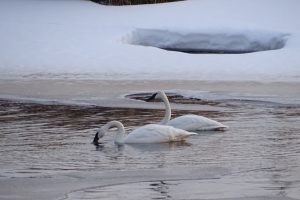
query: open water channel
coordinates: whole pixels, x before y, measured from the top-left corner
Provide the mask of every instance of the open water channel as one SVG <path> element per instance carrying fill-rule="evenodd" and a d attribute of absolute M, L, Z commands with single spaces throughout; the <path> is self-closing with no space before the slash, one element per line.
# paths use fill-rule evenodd
<path fill-rule="evenodd" d="M 99 146 L 95 146 L 91 143 L 97 128 L 111 120 L 119 120 L 124 124 L 128 132 L 142 125 L 159 122 L 164 114 L 164 110 L 160 109 L 112 107 L 105 107 L 98 105 L 81 105 L 5 99 L 0 100 L 0 199 L 63 199 L 67 200 L 88 199 L 122 199 L 126 200 L 141 199 L 198 199 L 281 200 L 300 199 L 300 104 L 282 99 L 276 101 L 277 96 L 270 96 L 267 101 L 245 97 L 224 99 L 224 92 L 222 99 L 208 99 L 204 101 L 192 98 L 180 98 L 171 99 L 172 105 L 189 108 L 190 103 L 195 109 L 173 109 L 173 117 L 191 113 L 205 116 L 221 122 L 231 127 L 226 131 L 215 131 L 199 132 L 199 135 L 188 138 L 186 142 L 177 143 L 132 145 L 117 146 L 113 142 L 114 134 L 106 135 Z M 203 109 L 208 106 L 212 109 Z"/>

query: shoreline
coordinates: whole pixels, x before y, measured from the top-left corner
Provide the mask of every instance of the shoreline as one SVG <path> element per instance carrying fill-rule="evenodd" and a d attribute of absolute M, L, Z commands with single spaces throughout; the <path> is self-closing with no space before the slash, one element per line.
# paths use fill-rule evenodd
<path fill-rule="evenodd" d="M 29 102 L 86 105 L 91 105 L 107 107 L 138 108 L 148 108 L 155 109 L 163 108 L 159 105 L 155 105 L 151 103 L 146 103 L 142 101 L 134 100 L 125 97 L 126 95 L 131 94 L 145 92 L 154 92 L 158 90 L 173 91 L 197 91 L 210 92 L 218 94 L 233 94 L 259 96 L 275 96 L 290 99 L 294 99 L 297 103 L 300 99 L 300 82 L 269 82 L 269 83 L 249 81 L 206 81 L 184 80 L 96 80 L 79 80 L 57 79 L 0 79 L 0 98 L 5 99 Z M 187 106 L 175 105 L 173 109 L 184 109 Z M 189 109 L 197 109 L 196 106 L 190 105 Z"/>
<path fill-rule="evenodd" d="M 178 168 L 150 169 L 128 170 L 115 170 L 102 172 L 97 170 L 95 171 L 75 173 L 74 172 L 48 177 L 23 178 L 23 177 L 18 178 L 0 179 L 0 195 L 1 199 L 13 200 L 42 199 L 59 199 L 61 200 L 66 199 L 69 194 L 78 191 L 83 191 L 89 188 L 103 187 L 116 185 L 120 185 L 150 181 L 158 181 L 162 179 L 168 181 L 193 180 L 212 180 L 230 176 L 231 172 L 227 169 L 219 166 L 209 167 L 205 167 L 200 167 Z"/>

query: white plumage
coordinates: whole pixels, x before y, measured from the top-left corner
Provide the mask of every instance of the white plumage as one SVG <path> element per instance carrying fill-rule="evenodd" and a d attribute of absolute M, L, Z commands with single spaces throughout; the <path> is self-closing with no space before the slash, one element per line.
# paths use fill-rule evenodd
<path fill-rule="evenodd" d="M 189 132 L 169 126 L 164 125 L 152 124 L 146 125 L 138 128 L 126 135 L 124 127 L 122 123 L 118 121 L 111 121 L 106 124 L 100 128 L 98 132 L 102 135 L 104 135 L 104 133 L 108 132 L 110 128 L 117 128 L 115 139 L 115 143 L 119 144 L 130 143 L 158 143 L 171 142 L 182 141 L 186 139 L 188 137 L 192 135 L 196 135 L 196 133 Z"/>
<path fill-rule="evenodd" d="M 202 116 L 194 115 L 185 115 L 173 119 L 168 122 L 167 122 L 166 126 L 167 125 L 188 131 L 201 131 L 218 130 L 222 130 L 228 128 L 228 127 L 216 121 Z"/>
<path fill-rule="evenodd" d="M 170 126 L 188 131 L 198 131 L 219 130 L 224 130 L 228 128 L 228 126 L 224 125 L 221 123 L 203 116 L 193 115 L 186 115 L 171 119 L 171 109 L 170 104 L 166 95 L 163 91 L 158 91 L 157 93 L 153 95 L 150 99 L 154 98 L 158 94 L 159 96 L 163 101 L 165 105 L 165 115 L 163 119 L 160 123 L 161 124 L 169 125 Z"/>

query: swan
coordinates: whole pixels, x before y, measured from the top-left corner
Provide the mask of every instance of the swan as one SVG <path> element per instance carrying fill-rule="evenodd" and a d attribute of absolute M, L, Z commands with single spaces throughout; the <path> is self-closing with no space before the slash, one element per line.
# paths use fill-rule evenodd
<path fill-rule="evenodd" d="M 125 133 L 125 129 L 122 123 L 118 121 L 110 121 L 100 128 L 96 134 L 93 143 L 95 144 L 99 144 L 98 142 L 99 138 L 103 137 L 104 133 L 108 132 L 112 128 L 117 128 L 115 137 L 114 141 L 116 144 L 135 143 L 160 143 L 171 142 L 184 141 L 188 137 L 192 135 L 196 135 L 197 133 L 188 132 L 186 131 L 169 126 L 156 124 L 149 124 L 138 128 L 126 135 Z"/>
<path fill-rule="evenodd" d="M 168 98 L 164 92 L 162 91 L 157 91 L 159 92 L 155 93 L 149 98 L 145 101 L 150 101 L 156 97 L 158 95 L 163 101 L 165 105 L 165 115 L 163 119 L 160 123 L 161 124 L 170 126 L 188 131 L 201 131 L 220 130 L 224 130 L 228 128 L 228 126 L 224 125 L 223 124 L 211 119 L 202 116 L 191 114 L 185 115 L 175 118 L 171 120 L 171 109 L 170 104 Z"/>

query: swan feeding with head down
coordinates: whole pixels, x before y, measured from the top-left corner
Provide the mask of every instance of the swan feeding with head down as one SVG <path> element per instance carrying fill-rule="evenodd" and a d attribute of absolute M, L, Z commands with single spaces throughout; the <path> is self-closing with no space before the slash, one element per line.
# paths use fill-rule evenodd
<path fill-rule="evenodd" d="M 163 101 L 165 105 L 165 115 L 163 119 L 160 123 L 160 124 L 164 124 L 170 126 L 188 131 L 209 131 L 214 130 L 212 131 L 220 130 L 224 130 L 228 128 L 228 126 L 224 125 L 223 124 L 211 119 L 201 116 L 191 114 L 178 117 L 171 120 L 171 109 L 170 104 L 168 98 L 164 92 L 162 91 L 158 91 L 158 92 L 153 94 L 147 101 L 151 101 L 153 99 L 158 95 Z"/>
<path fill-rule="evenodd" d="M 125 129 L 122 123 L 118 121 L 111 121 L 106 124 L 99 129 L 95 136 L 93 143 L 95 144 L 99 144 L 98 142 L 99 138 L 103 137 L 106 132 L 108 132 L 112 128 L 117 128 L 114 142 L 117 144 L 123 144 L 128 143 L 126 144 L 143 143 L 158 143 L 173 142 L 184 141 L 188 137 L 192 135 L 196 135 L 197 133 L 188 132 L 184 130 L 178 129 L 170 126 L 155 124 L 151 124 L 140 127 L 134 130 L 128 134 L 125 133 Z"/>

